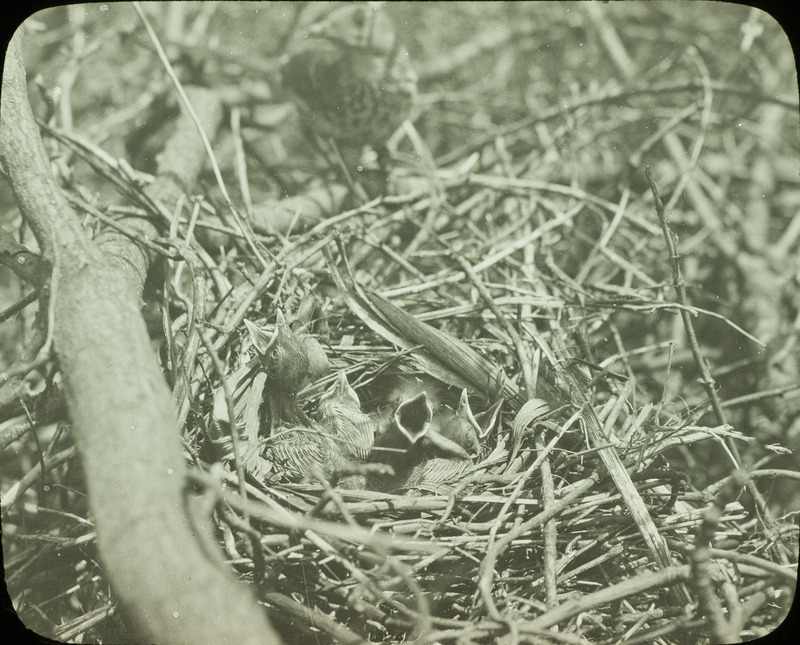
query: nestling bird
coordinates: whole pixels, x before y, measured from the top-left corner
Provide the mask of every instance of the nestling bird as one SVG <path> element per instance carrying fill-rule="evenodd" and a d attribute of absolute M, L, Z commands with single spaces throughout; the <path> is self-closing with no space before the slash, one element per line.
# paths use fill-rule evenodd
<path fill-rule="evenodd" d="M 297 393 L 308 373 L 309 365 L 308 356 L 300 336 L 291 331 L 281 311 L 278 309 L 274 333 L 270 336 L 261 328 L 246 320 L 245 324 L 262 365 L 267 373 L 267 382 L 265 388 L 265 395 L 270 426 L 274 428 L 285 422 L 293 423 L 308 421 L 297 405 L 296 399 Z"/>
<path fill-rule="evenodd" d="M 473 465 L 470 460 L 455 458 L 433 457 L 435 458 L 427 459 L 413 467 L 398 488 L 413 489 L 428 491 L 434 493 L 440 493 L 449 492 L 455 483 L 461 480 Z"/>
<path fill-rule="evenodd" d="M 463 447 L 471 458 L 477 457 L 481 451 L 481 440 L 491 431 L 497 421 L 502 403 L 501 399 L 482 414 L 473 415 L 469 402 L 467 389 L 463 389 L 460 396 L 458 407 L 452 415 L 438 415 L 434 427 L 439 434 Z"/>
<path fill-rule="evenodd" d="M 275 381 L 283 391 L 296 391 L 300 386 L 308 370 L 308 358 L 304 350 L 300 337 L 291 330 L 282 312 L 277 309 L 274 333 L 269 336 L 263 329 L 248 321 L 244 321 L 262 364 L 268 372 L 268 378 Z"/>
<path fill-rule="evenodd" d="M 358 395 L 349 384 L 345 371 L 340 371 L 334 384 L 322 395 L 318 408 L 319 421 L 330 437 L 334 439 L 343 456 L 355 463 L 365 463 L 369 457 L 375 434 L 374 425 L 370 417 L 362 412 Z"/>
<path fill-rule="evenodd" d="M 394 472 L 394 476 L 371 476 L 366 483 L 375 490 L 389 491 L 404 487 L 407 479 L 422 464 L 434 458 L 462 461 L 471 466 L 471 455 L 464 447 L 452 439 L 444 436 L 433 427 L 434 413 L 431 401 L 426 392 L 422 391 L 415 395 L 402 400 L 384 428 L 376 437 L 370 455 L 370 461 L 389 464 Z"/>
<path fill-rule="evenodd" d="M 310 29 L 304 46 L 285 61 L 281 69 L 282 83 L 294 96 L 302 119 L 311 130 L 321 137 L 333 139 L 342 146 L 359 149 L 365 145 L 381 146 L 410 114 L 416 98 L 416 77 L 408 61 L 408 54 L 402 46 L 392 25 L 385 13 L 363 3 L 349 3 L 333 10 L 327 18 Z"/>
<path fill-rule="evenodd" d="M 422 440 L 425 454 L 431 456 L 438 454 L 450 457 L 469 459 L 475 456 L 477 452 L 474 446 L 477 440 L 471 438 L 469 434 L 475 434 L 477 430 L 468 425 L 472 416 L 467 397 L 466 391 L 462 392 L 461 403 L 456 412 L 440 401 L 446 397 L 446 388 L 436 379 L 426 376 L 402 377 L 393 389 L 393 399 L 401 401 L 412 398 L 421 391 L 424 391 L 433 411 L 432 421 Z"/>
<path fill-rule="evenodd" d="M 455 412 L 451 417 L 443 419 L 440 423 L 439 430 L 442 435 L 454 441 L 463 447 L 472 455 L 477 455 L 480 446 L 479 441 L 479 434 L 480 430 L 473 416 L 469 403 L 467 390 L 463 389 L 461 394 L 458 407 Z"/>
<path fill-rule="evenodd" d="M 276 429 L 265 443 L 261 455 L 272 467 L 267 479 L 274 481 L 299 481 L 318 475 L 330 478 L 339 470 L 346 467 L 347 463 L 333 438 L 329 436 L 325 429 L 315 425 L 310 427 L 296 426 L 287 426 Z"/>
<path fill-rule="evenodd" d="M 482 446 L 480 440 L 487 435 L 497 420 L 502 400 L 490 407 L 487 411 L 477 415 L 473 415 L 468 398 L 468 393 L 465 388 L 461 393 L 458 408 L 449 414 L 441 407 L 436 410 L 433 421 L 425 439 L 439 449 L 415 465 L 398 487 L 405 489 L 425 490 L 436 493 L 447 492 L 468 473 L 481 453 Z M 443 450 L 452 446 L 448 442 L 457 445 L 464 453 L 451 449 Z"/>
<path fill-rule="evenodd" d="M 262 456 L 271 466 L 270 479 L 296 481 L 315 476 L 322 476 L 337 483 L 338 487 L 347 489 L 364 488 L 366 483 L 364 474 L 352 472 L 367 461 L 374 436 L 373 424 L 370 418 L 360 410 L 360 402 L 356 393 L 349 385 L 345 372 L 341 370 L 335 382 L 322 396 L 318 408 L 318 422 L 311 422 L 305 426 L 295 424 L 273 428 L 272 434 L 265 444 Z"/>
<path fill-rule="evenodd" d="M 391 490 L 404 480 L 415 464 L 419 462 L 421 440 L 429 430 L 434 413 L 426 393 L 423 391 L 412 397 L 404 400 L 398 405 L 392 416 L 376 437 L 369 456 L 371 462 L 387 464 L 393 468 L 394 476 L 371 476 L 368 480 L 369 487 L 379 490 Z"/>

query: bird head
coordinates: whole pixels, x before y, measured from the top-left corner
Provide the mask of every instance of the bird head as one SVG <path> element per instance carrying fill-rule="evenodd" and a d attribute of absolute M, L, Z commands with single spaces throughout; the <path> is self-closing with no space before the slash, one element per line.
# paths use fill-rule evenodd
<path fill-rule="evenodd" d="M 296 393 L 308 371 L 309 360 L 301 339 L 290 329 L 281 311 L 277 310 L 275 328 L 273 333 L 270 337 L 265 330 L 246 320 L 244 321 L 262 365 L 266 368 L 268 378 L 277 384 L 282 391 L 289 393 Z"/>
<path fill-rule="evenodd" d="M 341 369 L 334 383 L 320 398 L 320 406 L 330 403 L 336 403 L 353 409 L 360 410 L 361 406 L 359 396 L 350 385 L 347 378 L 345 371 Z"/>
<path fill-rule="evenodd" d="M 433 409 L 426 393 L 422 391 L 412 398 L 402 401 L 396 409 L 393 417 L 394 425 L 399 432 L 407 438 L 410 444 L 414 444 L 428 433 L 433 416 Z"/>

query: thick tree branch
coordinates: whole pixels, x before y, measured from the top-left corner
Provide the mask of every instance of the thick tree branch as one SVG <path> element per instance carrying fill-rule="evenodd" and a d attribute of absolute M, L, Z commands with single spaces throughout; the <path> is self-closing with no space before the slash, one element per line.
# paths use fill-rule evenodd
<path fill-rule="evenodd" d="M 184 494 L 185 468 L 172 399 L 152 351 L 134 291 L 116 266 L 86 235 L 53 178 L 28 102 L 21 53 L 21 32 L 11 40 L 6 60 L 0 109 L 0 154 L 19 207 L 39 241 L 44 257 L 54 266 L 54 341 L 66 388 L 74 438 L 82 457 L 97 534 L 98 548 L 112 586 L 150 640 L 167 643 L 275 643 L 279 641 L 253 597 L 203 547 L 188 517 Z"/>

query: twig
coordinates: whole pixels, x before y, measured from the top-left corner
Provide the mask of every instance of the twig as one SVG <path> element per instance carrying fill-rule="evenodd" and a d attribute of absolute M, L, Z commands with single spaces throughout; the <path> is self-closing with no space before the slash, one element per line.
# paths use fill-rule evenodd
<path fill-rule="evenodd" d="M 38 297 L 38 293 L 35 291 L 31 291 L 16 302 L 10 305 L 0 313 L 0 323 L 4 322 L 14 316 L 30 304 L 36 301 Z"/>
<path fill-rule="evenodd" d="M 532 370 L 533 363 L 528 346 L 523 341 L 518 332 L 499 309 L 488 290 L 471 268 L 468 262 L 458 254 L 455 258 L 468 278 L 476 288 L 498 321 L 509 336 L 516 348 L 525 385 L 526 396 L 529 401 L 535 397 L 535 380 Z M 556 602 L 557 589 L 555 568 L 557 533 L 555 521 L 549 521 L 542 527 L 545 540 L 544 575 L 548 604 L 552 607 Z M 541 459 L 540 467 L 542 492 L 542 500 L 546 511 L 555 501 L 555 488 L 549 458 Z M 535 441 L 537 450 L 541 454 L 545 446 L 544 439 L 541 430 L 537 430 Z"/>
<path fill-rule="evenodd" d="M 160 60 L 173 83 L 184 107 L 194 122 L 203 143 L 219 188 L 227 206 L 234 218 L 250 248 L 263 267 L 267 267 L 267 263 L 254 239 L 252 229 L 242 218 L 229 196 L 212 148 L 199 119 L 174 70 L 167 57 L 153 28 L 138 2 L 133 2 L 133 6 L 143 23 L 155 47 Z"/>
<path fill-rule="evenodd" d="M 703 83 L 682 83 L 684 84 L 652 86 L 611 91 L 603 96 L 591 96 L 574 100 L 567 105 L 559 105 L 545 113 L 527 117 L 513 123 L 490 130 L 487 134 L 449 152 L 435 161 L 439 167 L 447 166 L 492 143 L 499 137 L 504 137 L 517 132 L 529 129 L 540 123 L 561 119 L 570 114 L 575 113 L 585 108 L 595 106 L 623 104 L 634 97 L 653 97 L 663 93 L 672 96 L 677 93 L 692 92 L 705 89 Z M 711 82 L 711 88 L 718 92 L 746 97 L 750 100 L 757 100 L 767 103 L 778 105 L 795 113 L 798 108 L 796 100 L 788 97 L 779 97 L 755 91 L 749 87 L 744 88 L 717 82 Z"/>
<path fill-rule="evenodd" d="M 238 108 L 233 108 L 231 112 L 231 129 L 232 131 L 235 155 L 236 173 L 242 199 L 248 217 L 252 219 L 253 207 L 251 194 L 247 174 L 247 160 L 245 154 L 241 130 L 241 110 Z"/>
<path fill-rule="evenodd" d="M 492 596 L 491 587 L 495 572 L 494 568 L 498 559 L 505 549 L 516 539 L 542 525 L 572 504 L 599 481 L 600 476 L 595 473 L 575 486 L 571 491 L 547 510 L 516 526 L 495 543 L 488 547 L 486 555 L 481 562 L 478 589 L 490 617 L 502 623 L 506 623 Z"/>
<path fill-rule="evenodd" d="M 726 619 L 712 582 L 710 570 L 710 547 L 726 505 L 732 501 L 744 484 L 746 476 L 738 470 L 725 489 L 720 492 L 706 511 L 695 541 L 695 547 L 691 556 L 691 576 L 690 581 L 697 595 L 700 612 L 705 615 L 715 642 L 726 643 L 738 642 L 740 638 L 735 622 Z"/>
<path fill-rule="evenodd" d="M 248 498 L 245 486 L 245 475 L 241 457 L 241 451 L 240 434 L 236 423 L 235 408 L 233 397 L 226 375 L 225 367 L 204 332 L 198 328 L 199 338 L 220 379 L 226 403 L 228 416 L 228 425 L 233 447 L 233 457 L 238 483 L 239 494 L 246 502 Z M 250 519 L 245 505 L 244 512 L 245 519 Z"/>
<path fill-rule="evenodd" d="M 293 629 L 299 629 L 306 632 L 309 639 L 313 639 L 315 632 L 310 630 L 311 625 L 332 638 L 336 642 L 345 645 L 361 645 L 369 642 L 368 641 L 340 623 L 318 610 L 302 604 L 278 592 L 267 592 L 262 595 L 263 599 L 281 613 L 296 619 L 291 621 Z"/>
<path fill-rule="evenodd" d="M 679 584 L 688 579 L 690 572 L 690 565 L 680 565 L 654 572 L 650 571 L 641 574 L 593 593 L 583 595 L 579 599 L 567 601 L 526 624 L 525 627 L 530 629 L 535 628 L 544 629 L 558 624 L 588 610 L 636 595 L 650 589 L 662 588 L 666 586 Z"/>
<path fill-rule="evenodd" d="M 71 459 L 77 455 L 77 449 L 73 446 L 50 457 L 43 457 L 43 462 L 35 466 L 30 470 L 3 495 L 0 505 L 5 513 L 15 504 L 22 499 L 23 493 L 31 487 L 36 481 L 45 476 L 45 469 L 51 469 Z"/>
<path fill-rule="evenodd" d="M 684 306 L 680 309 L 682 319 L 687 335 L 687 339 L 696 363 L 702 374 L 702 382 L 710 399 L 713 410 L 720 425 L 727 425 L 725 412 L 716 391 L 716 384 L 699 346 L 690 316 L 685 308 L 688 300 L 680 268 L 680 257 L 677 252 L 675 237 L 670 228 L 666 213 L 656 185 L 649 167 L 644 171 L 653 195 L 657 214 L 663 230 L 672 266 L 673 280 L 679 303 Z M 771 536 L 776 545 L 780 545 L 779 555 L 785 562 L 787 558 L 786 549 L 778 538 L 777 527 L 766 502 L 751 477 L 744 483 L 762 515 L 766 530 Z M 737 468 L 741 467 L 742 459 L 736 443 L 726 439 L 725 444 L 733 457 Z"/>
<path fill-rule="evenodd" d="M 687 340 L 698 368 L 701 372 L 703 385 L 711 401 L 717 421 L 720 425 L 727 425 L 727 419 L 716 391 L 716 385 L 700 348 L 688 310 L 688 298 L 680 267 L 680 257 L 677 251 L 675 237 L 671 230 L 659 192 L 648 165 L 645 170 L 645 174 L 655 201 L 657 215 L 661 224 L 669 255 L 672 268 L 673 282 L 678 301 L 681 306 L 679 310 L 687 335 Z M 741 464 L 741 457 L 734 445 L 731 449 L 736 459 L 737 464 Z"/>
<path fill-rule="evenodd" d="M 630 474 L 624 465 L 615 446 L 602 446 L 598 453 L 604 466 L 613 481 L 645 542 L 652 560 L 660 567 L 665 569 L 674 566 L 671 554 L 661 533 L 653 520 L 649 509 L 631 480 Z M 558 375 L 566 385 L 575 405 L 580 409 L 588 439 L 588 446 L 594 448 L 602 445 L 605 440 L 602 427 L 586 391 L 584 376 L 570 359 L 566 346 L 554 323 L 550 323 L 553 330 L 552 335 L 558 360 L 553 365 Z M 684 585 L 678 585 L 672 590 L 677 601 L 686 604 L 691 603 L 691 597 Z"/>

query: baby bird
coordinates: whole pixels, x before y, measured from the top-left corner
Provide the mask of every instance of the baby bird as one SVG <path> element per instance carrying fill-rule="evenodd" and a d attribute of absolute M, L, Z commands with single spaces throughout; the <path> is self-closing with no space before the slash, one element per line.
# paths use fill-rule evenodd
<path fill-rule="evenodd" d="M 274 333 L 270 336 L 262 329 L 249 321 L 244 321 L 258 355 L 259 360 L 267 374 L 265 393 L 270 426 L 275 429 L 282 423 L 308 422 L 307 416 L 299 409 L 296 400 L 297 393 L 308 373 L 309 359 L 301 338 L 290 329 L 281 311 L 278 309 Z"/>
<path fill-rule="evenodd" d="M 346 461 L 332 437 L 321 427 L 286 426 L 276 429 L 263 446 L 262 456 L 270 466 L 267 481 L 299 481 L 319 476 L 330 478 L 340 469 L 346 467 Z"/>
<path fill-rule="evenodd" d="M 480 429 L 473 415 L 469 404 L 467 390 L 463 389 L 461 393 L 458 407 L 452 416 L 442 419 L 439 424 L 439 432 L 447 438 L 452 440 L 461 446 L 472 456 L 477 455 L 480 447 L 479 438 Z"/>
<path fill-rule="evenodd" d="M 438 414 L 426 438 L 431 441 L 437 434 L 444 440 L 438 443 L 438 448 L 446 445 L 443 441 L 451 441 L 464 451 L 463 455 L 454 450 L 450 450 L 450 456 L 433 456 L 414 466 L 402 484 L 402 488 L 423 490 L 435 493 L 449 492 L 454 484 L 463 478 L 479 455 L 481 451 L 480 439 L 486 436 L 496 422 L 502 400 L 477 417 L 473 415 L 468 398 L 468 393 L 465 388 L 461 393 L 458 408 L 451 415 Z"/>
<path fill-rule="evenodd" d="M 417 464 L 408 474 L 400 487 L 404 489 L 414 489 L 436 493 L 447 493 L 452 489 L 454 484 L 462 479 L 462 478 L 473 465 L 470 460 L 455 458 L 434 457 Z"/>
<path fill-rule="evenodd" d="M 384 428 L 376 437 L 368 459 L 374 463 L 382 463 L 391 466 L 394 472 L 393 476 L 370 475 L 367 482 L 370 488 L 386 491 L 391 490 L 399 483 L 403 481 L 420 458 L 421 439 L 428 433 L 433 417 L 433 410 L 426 393 L 422 391 L 416 395 L 401 402 Z"/>
<path fill-rule="evenodd" d="M 369 416 L 361 412 L 360 400 L 354 389 L 350 386 L 345 371 L 340 371 L 335 382 L 321 397 L 318 409 L 319 420 L 329 435 L 337 444 L 344 457 L 355 463 L 365 463 L 369 457 L 375 434 L 373 423 Z"/>
<path fill-rule="evenodd" d="M 304 352 L 301 340 L 290 328 L 282 312 L 277 309 L 275 329 L 272 335 L 268 336 L 264 330 L 249 321 L 244 321 L 262 364 L 268 370 L 268 378 L 277 384 L 282 391 L 296 391 L 299 387 L 308 370 L 308 358 Z"/>
<path fill-rule="evenodd" d="M 295 425 L 279 427 L 265 444 L 263 458 L 272 465 L 270 479 L 285 481 L 298 481 L 316 476 L 322 476 L 337 483 L 340 488 L 349 489 L 364 488 L 366 483 L 364 475 L 352 472 L 358 465 L 367 462 L 374 435 L 372 420 L 361 412 L 359 398 L 348 382 L 345 372 L 341 370 L 335 382 L 322 396 L 318 408 L 318 423 L 313 422 L 307 427 Z"/>
<path fill-rule="evenodd" d="M 497 421 L 502 403 L 502 399 L 483 412 L 477 415 L 473 415 L 468 398 L 468 393 L 465 388 L 461 393 L 458 407 L 453 414 L 445 416 L 440 415 L 435 425 L 439 434 L 463 447 L 471 458 L 478 457 L 481 450 L 481 441 L 493 428 Z"/>

